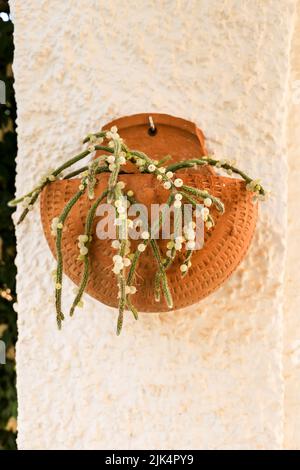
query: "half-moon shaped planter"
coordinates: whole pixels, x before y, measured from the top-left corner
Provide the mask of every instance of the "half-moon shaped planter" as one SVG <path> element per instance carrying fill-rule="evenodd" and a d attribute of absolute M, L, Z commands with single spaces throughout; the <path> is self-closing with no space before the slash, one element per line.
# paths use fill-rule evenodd
<path fill-rule="evenodd" d="M 254 233 L 257 217 L 257 205 L 252 202 L 252 194 L 246 190 L 245 182 L 239 179 L 218 176 L 210 167 L 204 167 L 196 170 L 187 169 L 176 173 L 185 183 L 196 188 L 207 189 L 212 195 L 220 198 L 225 204 L 225 214 L 221 215 L 213 208 L 211 211 L 216 223 L 214 229 L 205 232 L 205 242 L 203 248 L 194 252 L 192 266 L 183 279 L 179 267 L 185 256 L 179 255 L 167 272 L 175 309 L 192 305 L 216 290 L 233 272 L 245 256 Z M 203 134 L 192 122 L 162 114 L 152 114 L 157 131 L 156 135 L 149 135 L 149 114 L 139 114 L 118 119 L 106 125 L 105 130 L 115 124 L 129 148 L 135 148 L 146 153 L 152 158 L 158 160 L 168 154 L 173 156 L 169 163 L 202 156 L 206 154 Z M 114 307 L 118 306 L 118 289 L 115 276 L 112 270 L 112 258 L 115 253 L 111 246 L 111 240 L 99 240 L 95 235 L 89 250 L 91 272 L 86 292 L 103 303 Z M 81 282 L 82 262 L 76 260 L 78 255 L 77 238 L 83 233 L 86 216 L 92 202 L 85 196 L 72 209 L 67 220 L 67 231 L 63 233 L 62 249 L 64 258 L 64 273 L 77 284 Z M 45 187 L 41 197 L 41 217 L 45 235 L 53 255 L 55 256 L 55 240 L 51 234 L 51 221 L 61 213 L 65 205 L 78 189 L 79 179 L 57 181 Z M 149 246 L 141 257 L 138 265 L 136 282 L 137 292 L 134 296 L 134 303 L 139 312 L 160 312 L 169 310 L 163 298 L 159 303 L 154 300 L 154 281 L 157 265 Z M 127 164 L 124 168 L 127 174 L 120 175 L 119 180 L 126 182 L 126 189 L 132 189 L 139 203 L 145 204 L 149 210 L 152 203 L 166 203 L 169 192 L 162 187 L 155 177 L 149 174 L 136 173 L 133 165 Z M 97 198 L 107 186 L 109 174 L 101 174 L 95 192 Z M 157 240 L 163 254 L 166 250 L 166 240 Z M 95 217 L 94 230 L 100 218 Z"/>

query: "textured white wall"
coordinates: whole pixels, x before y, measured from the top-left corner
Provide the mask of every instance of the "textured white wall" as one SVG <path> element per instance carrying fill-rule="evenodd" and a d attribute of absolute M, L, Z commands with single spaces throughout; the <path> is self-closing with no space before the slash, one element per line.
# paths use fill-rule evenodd
<path fill-rule="evenodd" d="M 285 397 L 284 446 L 289 449 L 300 449 L 300 429 L 299 425 L 300 419 L 300 328 L 299 313 L 300 309 L 299 274 L 300 255 L 299 248 L 300 224 L 299 212 L 300 208 L 300 160 L 299 156 L 300 140 L 300 1 L 298 1 L 297 18 L 292 44 L 291 55 L 291 65 L 288 124 L 288 162 L 289 166 L 288 181 L 288 220 L 287 243 L 287 257 L 284 298 L 285 302 L 284 317 L 284 354 L 283 359 L 285 386 Z"/>
<path fill-rule="evenodd" d="M 255 239 L 247 258 L 226 285 L 200 304 L 181 312 L 142 316 L 137 324 L 128 317 L 121 338 L 115 336 L 116 312 L 87 297 L 84 310 L 65 324 L 62 332 L 56 331 L 50 272 L 54 263 L 42 234 L 37 208 L 18 230 L 19 339 L 17 349 L 19 408 L 19 448 L 70 448 L 124 448 L 279 449 L 283 443 L 282 309 L 285 250 L 287 167 L 285 147 L 286 97 L 288 86 L 289 52 L 296 0 L 237 0 L 151 1 L 97 0 L 79 1 L 13 0 L 12 4 L 16 47 L 14 67 L 18 108 L 18 161 L 17 194 L 29 189 L 40 174 L 80 149 L 80 139 L 86 132 L 97 129 L 109 119 L 126 114 L 151 111 L 166 112 L 196 121 L 210 138 L 210 146 L 217 154 L 237 157 L 241 166 L 262 177 L 268 188 L 282 188 L 262 210 Z"/>

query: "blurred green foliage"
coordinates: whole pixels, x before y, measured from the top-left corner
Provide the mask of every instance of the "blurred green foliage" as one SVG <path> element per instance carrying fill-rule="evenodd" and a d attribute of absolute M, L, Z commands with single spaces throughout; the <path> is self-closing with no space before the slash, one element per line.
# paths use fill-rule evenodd
<path fill-rule="evenodd" d="M 13 304 L 16 300 L 15 285 L 16 268 L 14 264 L 15 252 L 15 237 L 14 228 L 11 218 L 11 210 L 7 206 L 7 202 L 14 197 L 15 161 L 17 146 L 15 127 L 16 107 L 13 84 L 12 67 L 14 49 L 13 42 L 13 25 L 9 18 L 2 13 L 9 14 L 9 6 L 7 1 L 0 0 L 0 79 L 5 83 L 6 95 L 6 104 L 0 104 L 0 227 L 0 339 L 5 342 L 6 350 L 6 365 L 0 364 L 0 449 L 12 450 L 16 448 L 16 431 L 17 403 L 15 383 L 15 369 L 14 348 L 17 337 L 16 314 L 13 308 Z"/>

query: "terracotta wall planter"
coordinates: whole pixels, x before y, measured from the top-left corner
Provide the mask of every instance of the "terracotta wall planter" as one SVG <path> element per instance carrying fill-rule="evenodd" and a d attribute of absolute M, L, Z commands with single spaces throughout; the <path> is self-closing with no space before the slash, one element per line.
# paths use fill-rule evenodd
<path fill-rule="evenodd" d="M 226 210 L 224 215 L 219 215 L 217 210 L 211 209 L 217 225 L 209 232 L 206 231 L 204 249 L 194 251 L 193 264 L 187 275 L 182 280 L 179 266 L 183 260 L 183 255 L 179 256 L 168 271 L 169 283 L 174 302 L 174 309 L 185 307 L 197 302 L 218 288 L 230 275 L 245 256 L 254 233 L 257 216 L 257 206 L 252 201 L 252 195 L 246 190 L 244 182 L 238 179 L 218 176 L 211 168 L 205 167 L 195 170 L 188 169 L 176 174 L 187 184 L 209 190 L 212 195 L 221 198 L 225 205 Z M 149 135 L 149 114 L 140 114 L 122 118 L 107 124 L 105 129 L 117 124 L 120 133 L 130 148 L 135 148 L 144 152 L 154 159 L 159 159 L 168 154 L 172 155 L 173 162 L 206 154 L 203 133 L 191 122 L 161 114 L 151 114 L 157 129 L 156 136 Z M 115 276 L 112 271 L 112 256 L 116 253 L 111 247 L 111 240 L 100 240 L 94 236 L 90 249 L 91 273 L 87 289 L 87 293 L 104 303 L 114 307 L 118 305 L 117 295 L 118 291 Z M 72 210 L 68 219 L 68 231 L 63 235 L 64 273 L 78 285 L 82 270 L 82 263 L 76 260 L 78 254 L 77 237 L 84 232 L 84 225 L 87 212 L 92 202 L 84 196 Z M 41 217 L 46 238 L 53 254 L 55 255 L 55 241 L 51 235 L 51 222 L 62 210 L 65 205 L 78 189 L 79 179 L 57 181 L 44 189 L 41 198 Z M 138 290 L 134 297 L 135 305 L 140 312 L 156 312 L 169 310 L 163 299 L 159 302 L 155 302 L 153 294 L 154 278 L 157 267 L 149 246 L 139 262 L 137 271 L 138 275 L 136 285 Z M 152 175 L 136 173 L 136 169 L 130 163 L 124 167 L 127 173 L 118 178 L 126 183 L 126 188 L 134 191 L 137 200 L 149 208 L 152 203 L 165 203 L 169 194 Z M 96 196 L 101 194 L 107 185 L 108 175 L 103 173 L 99 177 L 99 183 L 96 188 Z M 166 249 L 166 241 L 161 240 L 159 244 L 163 254 Z M 95 224 L 100 220 L 96 218 Z"/>

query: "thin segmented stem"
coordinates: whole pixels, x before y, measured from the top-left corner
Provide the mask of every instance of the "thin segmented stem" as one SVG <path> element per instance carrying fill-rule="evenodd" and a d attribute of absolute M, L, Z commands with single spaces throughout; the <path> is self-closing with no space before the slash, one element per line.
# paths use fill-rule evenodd
<path fill-rule="evenodd" d="M 225 210 L 224 205 L 220 199 L 210 194 L 205 190 L 202 191 L 192 187 L 183 184 L 180 190 L 175 186 L 174 182 L 167 177 L 165 173 L 161 173 L 158 168 L 152 173 L 161 176 L 162 181 L 170 183 L 170 188 L 174 193 L 181 193 L 184 191 L 192 194 L 200 198 L 204 199 L 208 197 L 212 200 L 212 202 L 215 206 L 219 212 L 224 213 Z M 149 165 L 154 163 L 154 161 L 148 157 L 145 153 L 134 150 L 135 151 L 130 151 L 130 154 L 144 160 Z"/>
<path fill-rule="evenodd" d="M 122 329 L 124 316 L 124 313 L 126 305 L 126 280 L 123 268 L 122 271 L 118 277 L 119 287 L 120 296 L 119 305 L 119 310 L 117 322 L 117 335 L 120 335 Z"/>
<path fill-rule="evenodd" d="M 79 169 L 67 174 L 63 179 L 70 179 L 83 173 L 88 171 L 90 167 L 86 166 L 84 167 L 82 167 Z M 110 173 L 110 172 L 107 165 L 103 165 L 103 166 L 98 167 L 95 172 L 95 174 L 100 174 L 106 172 Z"/>
<path fill-rule="evenodd" d="M 175 206 L 174 211 L 174 237 L 179 236 L 181 236 L 178 234 L 181 234 L 182 230 L 181 231 L 182 225 L 182 208 L 176 208 Z M 159 269 L 156 273 L 155 277 L 154 286 L 154 296 L 156 301 L 158 302 L 160 301 L 161 285 L 161 270 Z M 164 272 L 171 266 L 176 256 L 176 250 L 173 245 L 170 251 L 171 251 L 170 255 L 172 255 L 166 258 L 168 259 L 163 263 Z"/>
<path fill-rule="evenodd" d="M 23 202 L 25 198 L 29 198 L 33 196 L 35 194 L 40 192 L 47 183 L 48 182 L 42 183 L 44 184 L 39 185 L 33 189 L 28 193 L 19 198 L 14 199 L 8 202 L 8 206 L 10 207 L 14 207 L 18 205 L 19 203 Z"/>
<path fill-rule="evenodd" d="M 136 321 L 137 319 L 138 321 L 138 312 L 136 308 L 132 303 L 128 296 L 126 298 L 126 304 L 128 308 L 132 313 Z"/>
<path fill-rule="evenodd" d="M 108 131 L 102 131 L 95 133 L 91 133 L 86 136 L 83 140 L 83 144 L 93 141 L 94 139 L 103 138 L 106 136 L 106 132 Z"/>
<path fill-rule="evenodd" d="M 197 208 L 198 204 L 198 202 L 192 197 L 188 194 L 184 192 L 181 192 L 182 196 L 195 208 Z M 212 224 L 212 226 L 215 226 L 215 223 L 212 215 L 209 212 L 208 216 L 207 221 L 210 221 Z M 211 196 L 206 196 L 209 197 Z"/>
<path fill-rule="evenodd" d="M 55 176 L 57 176 L 63 172 L 63 171 L 71 166 L 84 158 L 89 155 L 92 151 L 87 149 L 72 158 L 60 166 L 55 170 L 51 173 Z"/>
<path fill-rule="evenodd" d="M 167 171 L 171 171 L 175 172 L 180 169 L 199 166 L 208 165 L 223 169 L 239 175 L 247 184 L 253 183 L 251 182 L 255 181 L 244 172 L 233 165 L 229 162 L 215 159 L 208 156 L 204 156 L 198 159 L 192 159 L 181 162 L 175 163 L 167 167 Z M 265 195 L 265 190 L 260 184 L 259 192 L 261 195 Z"/>
<path fill-rule="evenodd" d="M 162 289 L 167 305 L 170 309 L 173 308 L 173 301 L 171 293 L 168 284 L 168 282 L 164 266 L 159 249 L 159 248 L 155 239 L 150 239 L 150 243 L 152 250 L 157 262 L 160 274 L 160 279 L 162 287 Z"/>
<path fill-rule="evenodd" d="M 199 159 L 192 159 L 188 160 L 182 161 L 169 165 L 166 170 L 167 171 L 171 171 L 175 173 L 177 171 L 182 169 L 191 168 L 195 168 L 198 166 L 203 166 L 207 164 L 206 161 Z"/>
<path fill-rule="evenodd" d="M 172 156 L 171 155 L 167 155 L 165 156 L 159 160 L 156 166 L 159 168 L 159 167 L 163 166 L 166 162 L 172 158 Z"/>
<path fill-rule="evenodd" d="M 157 271 L 155 275 L 154 284 L 154 298 L 156 302 L 160 302 L 161 298 L 161 278 L 160 271 Z"/>
<path fill-rule="evenodd" d="M 62 227 L 59 226 L 57 229 L 56 238 L 56 249 L 57 261 L 56 280 L 55 293 L 57 321 L 58 327 L 61 328 L 61 323 L 64 318 L 61 307 L 62 289 L 63 267 L 62 242 L 63 225 L 73 207 L 84 193 L 86 188 L 86 184 L 83 184 L 84 188 L 79 190 L 69 201 L 63 210 L 61 214 L 58 219 L 58 223 L 62 225 Z"/>
<path fill-rule="evenodd" d="M 114 154 L 115 158 L 114 167 L 109 178 L 108 185 L 108 203 L 111 203 L 114 199 L 115 194 L 114 193 L 118 178 L 121 167 L 119 159 L 119 155 L 122 147 L 118 139 L 113 139 L 114 145 Z"/>
<path fill-rule="evenodd" d="M 204 200 L 207 198 L 211 199 L 211 200 L 213 204 L 219 212 L 223 214 L 225 212 L 225 208 L 223 202 L 218 198 L 212 195 L 206 190 L 200 190 L 196 188 L 190 187 L 192 186 L 183 185 L 181 189 L 181 193 L 184 195 L 186 193 L 194 195 L 195 197 L 202 198 L 200 199 Z"/>
<path fill-rule="evenodd" d="M 60 175 L 64 170 L 78 161 L 84 158 L 92 152 L 89 150 L 85 150 L 79 154 L 69 160 L 62 165 L 55 169 L 51 174 L 54 178 L 54 180 L 49 179 L 49 176 L 45 178 L 45 180 L 31 191 L 23 196 L 19 198 L 9 201 L 8 206 L 13 207 L 24 201 L 25 198 L 31 198 L 28 205 L 33 206 L 37 200 L 40 194 L 46 185 L 50 184 L 54 181 L 56 177 Z M 16 224 L 19 224 L 25 219 L 30 209 L 25 208 Z"/>
<path fill-rule="evenodd" d="M 182 273 L 182 277 L 185 277 L 188 272 L 190 266 L 189 265 L 193 254 L 193 250 L 187 250 L 185 258 L 183 264 L 187 266 L 187 270 L 183 272 Z"/>
<path fill-rule="evenodd" d="M 19 225 L 25 218 L 29 212 L 29 208 L 25 208 L 21 214 L 17 222 L 17 225 Z M 37 193 L 33 195 L 31 201 L 30 200 L 30 204 L 32 207 L 38 198 L 40 193 L 39 192 L 35 192 Z"/>
<path fill-rule="evenodd" d="M 117 276 L 119 289 L 119 300 L 117 326 L 117 335 L 120 335 L 122 329 L 124 317 L 124 313 L 126 306 L 126 270 L 124 265 Z M 117 226 L 117 236 L 119 243 L 119 248 L 118 255 L 123 259 L 125 255 L 127 246 L 128 236 L 127 218 L 120 218 L 121 224 L 120 226 Z M 117 185 L 117 178 L 116 181 L 112 187 L 107 191 L 112 192 L 113 202 L 120 201 L 124 198 L 120 185 Z M 118 214 L 119 209 L 116 207 L 116 214 Z M 120 150 L 116 148 L 116 154 Z"/>
<path fill-rule="evenodd" d="M 142 252 L 138 250 L 136 250 L 131 264 L 127 279 L 127 284 L 129 287 L 132 283 L 135 272 L 139 258 Z M 152 229 L 152 233 L 155 235 L 160 229 L 164 221 L 164 216 L 165 214 L 163 210 L 161 214 L 160 212 L 160 216 L 154 225 L 154 229 Z M 170 206 L 173 203 L 174 199 L 174 194 L 172 193 L 169 197 L 166 203 L 166 206 Z M 150 239 L 146 240 L 144 240 L 140 243 L 142 243 L 147 247 L 150 241 Z"/>
<path fill-rule="evenodd" d="M 89 253 L 83 256 L 84 268 L 80 284 L 78 290 L 77 294 L 72 304 L 70 311 L 70 316 L 73 316 L 76 307 L 80 302 L 88 282 L 89 276 L 89 268 L 90 264 L 89 259 Z M 85 228 L 85 234 L 88 238 L 86 243 L 86 247 L 89 248 L 91 240 L 92 234 L 92 229 L 93 223 L 97 208 L 103 200 L 107 195 L 108 191 L 106 189 L 96 200 L 90 208 L 86 219 Z"/>

